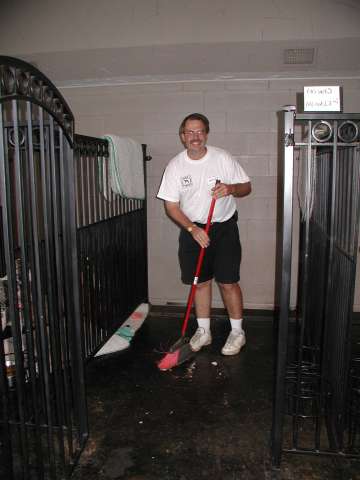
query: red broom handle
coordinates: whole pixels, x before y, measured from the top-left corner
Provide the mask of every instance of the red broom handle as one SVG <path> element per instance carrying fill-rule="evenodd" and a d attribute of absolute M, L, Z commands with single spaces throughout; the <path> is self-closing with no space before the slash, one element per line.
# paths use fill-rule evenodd
<path fill-rule="evenodd" d="M 183 337 L 186 331 L 191 309 L 193 304 L 194 299 L 199 276 L 205 252 L 205 247 L 201 247 L 197 263 L 195 274 L 191 288 L 190 292 L 186 311 L 184 321 L 182 326 L 181 335 Z M 211 223 L 216 201 L 216 198 L 212 198 L 212 199 L 205 228 L 205 232 L 208 234 L 210 229 Z M 215 186 L 220 182 L 220 180 L 216 180 Z"/>

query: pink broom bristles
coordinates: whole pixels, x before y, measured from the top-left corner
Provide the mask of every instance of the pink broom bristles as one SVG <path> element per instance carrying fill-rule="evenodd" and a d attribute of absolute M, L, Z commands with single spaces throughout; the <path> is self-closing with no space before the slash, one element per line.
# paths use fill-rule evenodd
<path fill-rule="evenodd" d="M 178 364 L 180 352 L 178 349 L 177 351 L 176 351 L 172 353 L 168 353 L 159 361 L 157 365 L 160 370 L 168 370 L 172 368 Z"/>

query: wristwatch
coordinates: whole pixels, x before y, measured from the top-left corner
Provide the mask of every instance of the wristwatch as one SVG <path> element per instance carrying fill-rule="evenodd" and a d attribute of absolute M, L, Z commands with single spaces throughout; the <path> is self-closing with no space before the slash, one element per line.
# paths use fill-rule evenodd
<path fill-rule="evenodd" d="M 186 228 L 186 230 L 190 233 L 192 233 L 194 226 L 195 225 L 192 225 Z"/>

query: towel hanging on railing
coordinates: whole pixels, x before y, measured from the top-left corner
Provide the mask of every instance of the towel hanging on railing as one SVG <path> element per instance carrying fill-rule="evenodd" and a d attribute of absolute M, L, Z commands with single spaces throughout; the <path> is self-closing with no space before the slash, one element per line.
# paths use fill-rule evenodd
<path fill-rule="evenodd" d="M 145 199 L 145 193 L 144 171 L 143 158 L 143 152 L 141 144 L 130 138 L 107 134 L 103 136 L 109 143 L 109 166 L 110 186 L 113 192 L 127 198 L 140 199 Z"/>

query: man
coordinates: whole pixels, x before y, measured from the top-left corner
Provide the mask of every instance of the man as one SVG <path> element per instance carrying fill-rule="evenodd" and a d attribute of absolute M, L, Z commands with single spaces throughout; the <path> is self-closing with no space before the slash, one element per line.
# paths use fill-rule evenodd
<path fill-rule="evenodd" d="M 165 209 L 168 216 L 181 227 L 179 239 L 179 258 L 182 281 L 186 284 L 192 284 L 200 247 L 206 247 L 204 259 L 198 282 L 194 301 L 198 327 L 190 342 L 190 347 L 196 352 L 212 342 L 210 326 L 210 316 L 212 296 L 212 279 L 214 278 L 218 285 L 231 322 L 231 331 L 222 350 L 223 355 L 236 355 L 246 343 L 243 327 L 243 304 L 242 293 L 239 283 L 239 275 L 241 256 L 241 248 L 237 223 L 236 203 L 234 198 L 243 197 L 251 193 L 251 184 L 249 178 L 237 161 L 225 150 L 207 145 L 209 130 L 209 121 L 203 114 L 193 113 L 184 119 L 178 131 L 185 150 L 171 160 L 165 170 L 157 197 L 165 201 Z M 212 197 L 217 198 L 208 237 L 204 230 Z M 214 185 L 218 178 L 221 182 Z"/>

